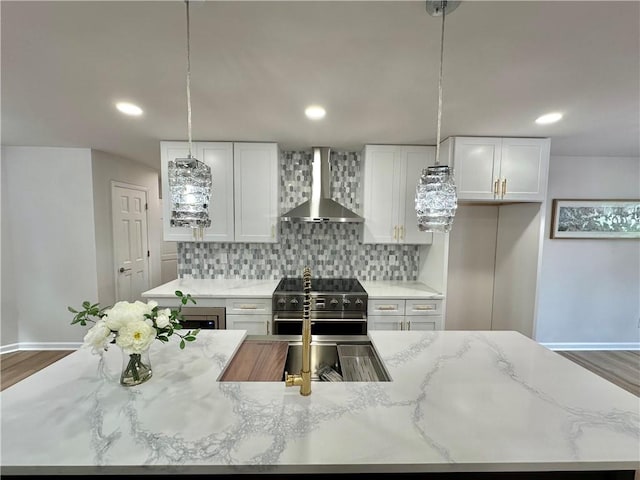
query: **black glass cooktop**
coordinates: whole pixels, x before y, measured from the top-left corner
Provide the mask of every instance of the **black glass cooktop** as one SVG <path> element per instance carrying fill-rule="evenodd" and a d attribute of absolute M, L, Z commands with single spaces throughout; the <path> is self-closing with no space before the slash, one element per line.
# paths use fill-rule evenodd
<path fill-rule="evenodd" d="M 311 278 L 311 292 L 336 293 L 344 294 L 351 293 L 366 293 L 359 281 L 355 278 Z M 290 277 L 284 277 L 279 283 L 276 288 L 274 293 L 299 293 L 303 292 L 302 278 Z"/>

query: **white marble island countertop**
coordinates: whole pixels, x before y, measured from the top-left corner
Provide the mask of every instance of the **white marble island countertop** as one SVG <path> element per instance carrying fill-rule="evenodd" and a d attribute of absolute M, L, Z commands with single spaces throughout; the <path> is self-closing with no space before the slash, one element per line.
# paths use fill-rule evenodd
<path fill-rule="evenodd" d="M 2 474 L 142 474 L 165 473 L 193 474 L 346 472 L 355 473 L 518 471 L 524 472 L 630 470 L 640 468 L 640 399 L 516 332 L 397 332 L 373 331 L 369 334 L 393 381 L 387 382 L 313 383 L 311 396 L 302 397 L 296 387 L 286 388 L 283 382 L 217 382 L 219 375 L 245 336 L 245 331 L 206 330 L 183 351 L 174 343 L 152 345 L 153 378 L 138 387 L 121 387 L 118 382 L 122 356 L 118 348 L 112 345 L 102 361 L 83 348 L 0 393 Z"/>

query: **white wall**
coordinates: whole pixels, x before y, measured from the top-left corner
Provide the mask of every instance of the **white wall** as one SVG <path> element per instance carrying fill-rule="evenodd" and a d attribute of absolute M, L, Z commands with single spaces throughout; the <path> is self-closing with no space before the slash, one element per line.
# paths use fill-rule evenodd
<path fill-rule="evenodd" d="M 90 149 L 73 148 L 24 147 L 2 147 L 2 277 L 3 283 L 2 328 L 7 327 L 8 336 L 1 339 L 3 346 L 19 341 L 23 349 L 37 343 L 38 348 L 61 348 L 82 341 L 86 329 L 69 325 L 73 315 L 67 310 L 67 306 L 79 306 L 83 300 L 97 300 L 97 281 L 91 162 Z M 19 326 L 16 339 L 15 326 Z"/>
<path fill-rule="evenodd" d="M 93 192 L 95 223 L 98 289 L 98 300 L 102 306 L 112 305 L 116 302 L 115 283 L 115 267 L 113 253 L 113 243 L 111 201 L 111 182 L 115 181 L 140 186 L 147 188 L 148 216 L 148 239 L 150 255 L 149 276 L 150 282 L 149 289 L 161 284 L 162 230 L 159 197 L 159 172 L 140 163 L 119 157 L 97 150 L 92 150 Z"/>
<path fill-rule="evenodd" d="M 9 237 L 10 225 L 9 218 L 3 210 L 0 217 L 1 223 L 1 262 L 2 267 L 1 271 L 0 306 L 0 344 L 4 346 L 15 346 L 18 342 L 17 302 L 15 300 L 15 291 L 14 284 L 12 280 L 12 273 L 14 270 L 14 259 L 10 247 Z M 0 172 L 1 206 L 3 207 L 9 204 L 7 196 L 8 190 L 5 184 L 7 177 L 4 171 L 6 162 L 2 162 L 4 151 L 0 155 Z"/>
<path fill-rule="evenodd" d="M 640 241 L 629 239 L 549 239 L 552 200 L 556 198 L 609 199 L 640 199 L 640 159 L 612 157 L 551 157 L 547 209 L 537 321 L 536 340 L 549 346 L 561 348 L 599 346 L 624 348 L 640 339 Z"/>

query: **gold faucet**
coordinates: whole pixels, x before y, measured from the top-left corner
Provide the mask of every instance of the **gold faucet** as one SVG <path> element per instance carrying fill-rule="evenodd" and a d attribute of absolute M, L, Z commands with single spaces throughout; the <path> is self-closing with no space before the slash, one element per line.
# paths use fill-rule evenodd
<path fill-rule="evenodd" d="M 307 396 L 311 394 L 311 373 L 310 369 L 311 347 L 311 332 L 310 309 L 311 298 L 310 294 L 311 288 L 311 272 L 309 267 L 305 267 L 303 273 L 304 308 L 303 313 L 302 340 L 302 365 L 300 374 L 286 374 L 285 384 L 287 387 L 294 386 L 300 386 L 300 395 Z"/>

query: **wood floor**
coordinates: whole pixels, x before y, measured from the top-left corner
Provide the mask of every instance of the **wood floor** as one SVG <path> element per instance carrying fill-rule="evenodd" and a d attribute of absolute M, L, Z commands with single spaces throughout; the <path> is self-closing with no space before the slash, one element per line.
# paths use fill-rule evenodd
<path fill-rule="evenodd" d="M 640 351 L 558 351 L 558 353 L 606 379 L 626 390 L 640 397 Z"/>
<path fill-rule="evenodd" d="M 556 352 L 639 397 L 640 397 L 640 351 L 558 351 Z M 56 361 L 73 352 L 71 349 L 62 351 L 19 351 L 0 355 L 0 375 L 1 391 Z"/>
<path fill-rule="evenodd" d="M 73 352 L 73 350 L 55 351 L 34 351 L 20 351 L 8 353 L 0 355 L 0 391 L 12 385 L 55 362 Z"/>

